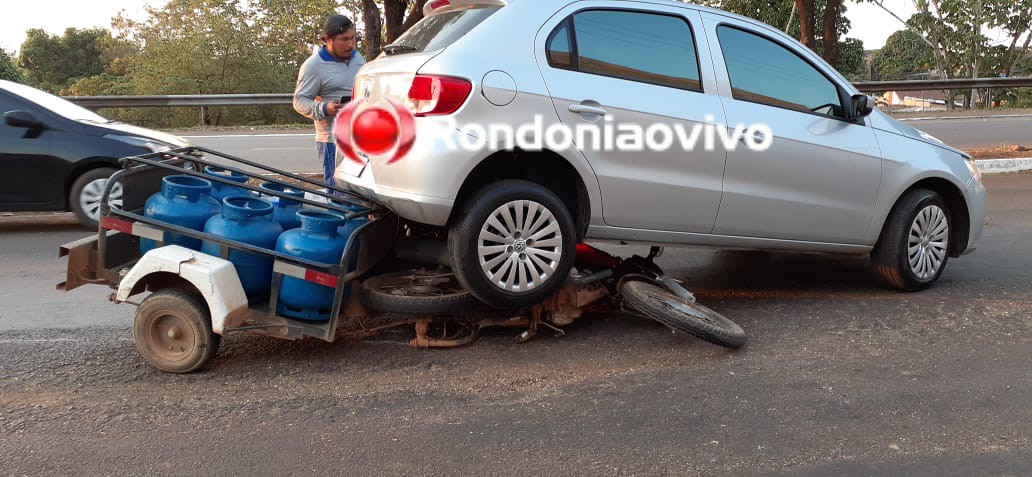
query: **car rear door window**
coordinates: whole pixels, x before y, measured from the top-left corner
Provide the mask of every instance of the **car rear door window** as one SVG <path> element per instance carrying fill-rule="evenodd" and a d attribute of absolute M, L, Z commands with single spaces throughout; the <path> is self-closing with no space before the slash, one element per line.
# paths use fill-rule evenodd
<path fill-rule="evenodd" d="M 547 51 L 548 61 L 550 65 L 561 68 L 574 68 L 569 31 L 569 21 L 562 23 L 551 33 L 547 42 Z"/>
<path fill-rule="evenodd" d="M 845 117 L 837 86 L 811 64 L 785 47 L 762 36 L 733 27 L 719 26 L 717 32 L 732 89 L 732 95 L 736 99 L 805 112 L 837 117 Z"/>
<path fill-rule="evenodd" d="M 677 88 L 702 91 L 696 47 L 691 27 L 685 19 L 671 15 L 615 10 L 587 10 L 575 14 L 557 27 L 550 35 L 546 45 L 549 64 L 555 67 L 573 69 L 582 72 Z"/>

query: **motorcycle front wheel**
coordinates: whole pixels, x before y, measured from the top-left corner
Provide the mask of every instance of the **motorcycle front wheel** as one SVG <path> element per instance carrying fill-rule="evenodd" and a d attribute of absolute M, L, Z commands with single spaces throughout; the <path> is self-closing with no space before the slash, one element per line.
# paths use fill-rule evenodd
<path fill-rule="evenodd" d="M 628 281 L 623 284 L 620 289 L 625 305 L 633 311 L 663 324 L 673 329 L 687 333 L 714 344 L 731 348 L 741 348 L 747 340 L 745 332 L 740 326 L 716 312 L 695 302 L 686 302 L 664 288 L 644 281 Z"/>

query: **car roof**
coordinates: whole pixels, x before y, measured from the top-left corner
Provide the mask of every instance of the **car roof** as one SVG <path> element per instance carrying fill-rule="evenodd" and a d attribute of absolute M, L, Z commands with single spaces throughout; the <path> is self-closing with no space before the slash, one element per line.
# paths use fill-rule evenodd
<path fill-rule="evenodd" d="M 703 12 L 727 17 L 756 26 L 770 29 L 774 28 L 769 25 L 752 18 L 728 11 L 702 5 L 694 3 L 675 0 L 632 0 L 642 3 L 650 3 L 671 6 L 688 7 Z M 626 0 L 612 0 L 612 3 L 617 4 L 626 3 Z"/>

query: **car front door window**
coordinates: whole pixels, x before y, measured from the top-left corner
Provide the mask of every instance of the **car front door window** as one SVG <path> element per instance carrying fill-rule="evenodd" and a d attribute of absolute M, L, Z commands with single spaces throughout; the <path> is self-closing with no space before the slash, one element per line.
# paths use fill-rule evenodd
<path fill-rule="evenodd" d="M 717 32 L 732 89 L 732 94 L 735 99 L 832 117 L 846 118 L 837 86 L 809 63 L 785 47 L 762 36 L 733 27 L 719 26 Z"/>

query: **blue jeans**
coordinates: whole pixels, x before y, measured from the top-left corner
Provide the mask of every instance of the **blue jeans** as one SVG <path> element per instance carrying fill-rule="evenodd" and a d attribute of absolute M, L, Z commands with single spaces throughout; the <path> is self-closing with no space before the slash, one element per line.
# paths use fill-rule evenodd
<path fill-rule="evenodd" d="M 318 155 L 323 164 L 323 182 L 331 186 L 336 186 L 333 178 L 336 166 L 336 148 L 335 143 L 316 142 Z"/>

